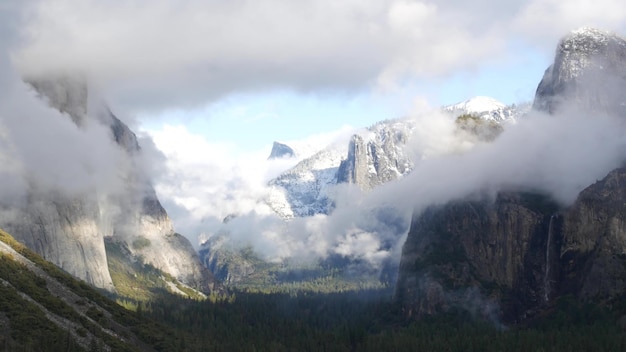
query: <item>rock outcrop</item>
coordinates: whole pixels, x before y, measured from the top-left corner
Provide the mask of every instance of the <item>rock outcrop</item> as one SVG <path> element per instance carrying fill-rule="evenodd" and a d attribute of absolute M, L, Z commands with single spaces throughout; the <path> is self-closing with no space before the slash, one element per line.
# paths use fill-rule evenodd
<path fill-rule="evenodd" d="M 372 133 L 364 137 L 359 135 L 353 135 L 350 141 L 347 158 L 341 162 L 337 174 L 337 183 L 354 183 L 366 191 L 382 184 L 396 179 L 408 173 L 412 168 L 412 162 L 406 153 L 405 146 L 409 139 L 411 127 L 398 121 L 394 123 L 383 123 L 375 125 L 371 129 Z"/>
<path fill-rule="evenodd" d="M 292 148 L 285 144 L 281 143 L 275 141 L 273 144 L 272 149 L 268 158 L 269 159 L 286 158 L 290 158 L 295 156 L 295 152 Z"/>
<path fill-rule="evenodd" d="M 571 107 L 572 111 L 593 111 L 597 113 L 604 113 L 626 115 L 626 100 L 623 93 L 626 88 L 626 41 L 622 38 L 615 34 L 590 28 L 582 28 L 571 33 L 560 41 L 557 47 L 554 62 L 546 71 L 537 89 L 533 109 L 554 114 L 564 107 L 563 102 L 567 101 L 567 106 Z"/>
<path fill-rule="evenodd" d="M 95 190 L 90 194 L 67 195 L 57 191 L 41 191 L 32 186 L 25 204 L 4 213 L 0 226 L 13 233 L 16 238 L 49 260 L 75 276 L 95 286 L 111 291 L 115 291 L 107 263 L 107 256 L 104 242 L 105 238 L 124 243 L 134 257 L 171 275 L 183 283 L 206 292 L 212 287 L 214 280 L 210 272 L 202 266 L 195 250 L 186 238 L 176 233 L 165 210 L 161 205 L 147 175 L 137 164 L 137 157 L 141 151 L 136 135 L 106 107 L 95 113 L 88 113 L 87 84 L 79 78 L 55 77 L 51 79 L 32 79 L 28 81 L 43 98 L 47 99 L 50 106 L 66 114 L 81 128 L 87 121 L 99 123 L 110 129 L 112 141 L 125 151 L 129 160 L 129 167 L 119 171 L 123 182 L 122 189 L 112 193 L 105 190 Z"/>

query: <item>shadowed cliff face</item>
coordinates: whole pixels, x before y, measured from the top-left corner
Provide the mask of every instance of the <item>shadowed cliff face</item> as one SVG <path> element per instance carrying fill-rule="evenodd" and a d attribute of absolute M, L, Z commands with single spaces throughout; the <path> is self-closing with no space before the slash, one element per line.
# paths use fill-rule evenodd
<path fill-rule="evenodd" d="M 404 304 L 407 315 L 420 317 L 454 308 L 465 308 L 469 303 L 464 301 L 461 293 L 479 289 L 485 301 L 499 306 L 499 313 L 507 322 L 520 322 L 537 314 L 561 296 L 571 295 L 585 301 L 608 302 L 622 296 L 626 290 L 626 169 L 618 168 L 601 180 L 582 191 L 574 204 L 565 209 L 560 209 L 546 196 L 521 192 L 500 192 L 494 201 L 489 199 L 457 201 L 440 207 L 430 208 L 414 219 L 403 252 L 395 298 Z"/>
<path fill-rule="evenodd" d="M 562 242 L 559 253 L 559 261 L 562 280 L 560 288 L 561 293 L 565 294 L 572 293 L 584 299 L 608 300 L 626 292 L 626 168 L 618 168 L 610 173 L 602 180 L 590 186 L 581 193 L 574 205 L 569 208 L 564 214 L 562 234 Z"/>
<path fill-rule="evenodd" d="M 469 310 L 489 319 L 494 315 L 512 323 L 521 322 L 535 316 L 551 306 L 559 297 L 570 295 L 584 301 L 609 303 L 623 296 L 626 290 L 626 169 L 620 167 L 610 172 L 606 177 L 581 191 L 571 205 L 559 207 L 549 196 L 522 190 L 499 191 L 493 199 L 486 196 L 458 200 L 415 214 L 403 251 L 395 295 L 408 316 L 419 317 L 457 308 Z M 572 111 L 592 119 L 598 114 L 625 117 L 626 41 L 614 35 L 591 29 L 574 31 L 559 43 L 554 64 L 547 70 L 537 90 L 534 108 L 546 112 L 563 114 Z"/>
<path fill-rule="evenodd" d="M 542 298 L 545 290 L 543 278 L 546 271 L 545 250 L 548 245 L 547 232 L 557 208 L 548 198 L 537 194 L 511 192 L 498 194 L 495 200 L 486 198 L 453 202 L 443 206 L 429 208 L 422 214 L 414 218 L 407 240 L 404 246 L 396 292 L 396 298 L 405 304 L 408 315 L 432 314 L 452 308 L 463 308 L 471 303 L 463 301 L 464 293 L 479 289 L 485 302 L 498 303 L 505 298 L 511 305 L 502 308 L 511 318 L 543 304 Z M 550 250 L 554 251 L 558 236 L 553 236 Z"/>
<path fill-rule="evenodd" d="M 95 113 L 88 113 L 88 101 L 86 83 L 79 78 L 59 77 L 60 78 L 29 80 L 31 84 L 50 106 L 68 115 L 80 129 L 88 123 L 97 123 L 110 130 L 111 141 L 121 148 L 126 161 L 118 171 L 120 178 L 119 185 L 112 190 L 105 187 L 78 194 L 67 195 L 59 191 L 42 190 L 33 185 L 28 191 L 28 199 L 22 204 L 2 213 L 1 226 L 14 234 L 16 238 L 49 260 L 75 276 L 95 286 L 111 291 L 115 290 L 108 269 L 104 238 L 125 243 L 133 256 L 169 274 L 188 285 L 206 292 L 213 286 L 214 279 L 208 270 L 201 265 L 198 255 L 186 238 L 174 232 L 170 219 L 160 203 L 146 173 L 139 164 L 138 158 L 141 151 L 136 135 L 106 107 Z"/>

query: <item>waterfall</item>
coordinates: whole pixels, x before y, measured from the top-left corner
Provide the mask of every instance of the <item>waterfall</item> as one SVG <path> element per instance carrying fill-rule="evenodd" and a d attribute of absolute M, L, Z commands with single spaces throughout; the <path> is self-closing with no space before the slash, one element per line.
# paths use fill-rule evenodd
<path fill-rule="evenodd" d="M 544 298 L 547 303 L 549 301 L 550 287 L 550 277 L 549 279 L 550 271 L 550 248 L 552 240 L 553 230 L 553 222 L 555 217 L 556 216 L 552 215 L 549 222 L 548 231 L 548 235 L 546 247 L 546 255 L 545 253 L 546 260 L 544 280 Z"/>

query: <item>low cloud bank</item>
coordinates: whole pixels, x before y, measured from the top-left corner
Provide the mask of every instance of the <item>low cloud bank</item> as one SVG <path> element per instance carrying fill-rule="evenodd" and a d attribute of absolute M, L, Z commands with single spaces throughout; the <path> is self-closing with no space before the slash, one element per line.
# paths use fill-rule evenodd
<path fill-rule="evenodd" d="M 262 201 L 268 176 L 252 179 L 267 161 L 248 166 L 247 173 L 241 165 L 223 171 L 222 175 L 208 170 L 204 173 L 192 173 L 191 179 L 185 177 L 186 164 L 170 164 L 170 171 L 175 168 L 179 183 L 190 187 L 169 189 L 167 183 L 159 184 L 160 195 L 194 226 L 179 230 L 188 234 L 200 233 L 200 240 L 219 234 L 226 235 L 235 246 L 249 245 L 269 260 L 284 259 L 310 261 L 340 255 L 367 263 L 373 268 L 379 268 L 389 260 L 397 261 L 413 214 L 432 204 L 440 204 L 481 191 L 494 193 L 503 189 L 525 189 L 549 194 L 564 206 L 574 201 L 581 190 L 604 176 L 623 161 L 626 153 L 626 126 L 623 120 L 607 115 L 565 110 L 555 116 L 534 112 L 515 123 L 506 125 L 503 132 L 495 141 L 488 143 L 458 129 L 453 117 L 436 112 L 425 113 L 414 117 L 416 124 L 409 146 L 415 158 L 415 168 L 408 176 L 365 193 L 353 185 L 339 184 L 333 192 L 334 209 L 330 215 L 318 215 L 284 221 L 276 216 Z M 226 187 L 212 189 L 214 197 L 201 198 L 201 187 Z M 239 215 L 226 223 L 221 220 L 228 214 Z M 208 160 L 212 154 L 204 154 Z"/>

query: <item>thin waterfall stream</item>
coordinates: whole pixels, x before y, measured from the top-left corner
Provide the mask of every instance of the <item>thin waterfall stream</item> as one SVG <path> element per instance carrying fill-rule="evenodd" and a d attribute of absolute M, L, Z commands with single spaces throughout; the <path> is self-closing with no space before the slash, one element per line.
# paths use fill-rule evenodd
<path fill-rule="evenodd" d="M 547 303 L 549 301 L 550 289 L 550 248 L 552 240 L 553 230 L 553 223 L 555 216 L 553 215 L 550 219 L 548 231 L 548 235 L 546 247 L 546 255 L 545 253 L 546 260 L 544 280 L 544 298 Z"/>

